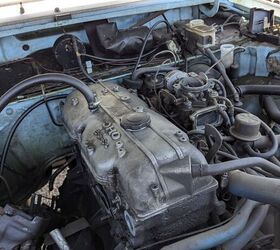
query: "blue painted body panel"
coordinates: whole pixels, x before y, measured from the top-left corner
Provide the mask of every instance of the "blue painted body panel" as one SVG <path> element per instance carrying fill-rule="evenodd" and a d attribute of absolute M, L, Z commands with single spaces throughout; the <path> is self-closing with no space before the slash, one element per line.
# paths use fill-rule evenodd
<path fill-rule="evenodd" d="M 1 63 L 25 57 L 39 50 L 48 48 L 52 47 L 58 37 L 60 37 L 63 33 L 63 25 L 68 26 L 68 21 L 64 24 L 60 24 L 61 29 L 61 33 L 59 34 L 27 40 L 21 40 L 16 36 L 12 33 L 18 31 L 20 35 L 23 29 L 18 30 L 17 26 L 13 29 L 13 32 L 8 33 L 4 30 L 2 32 L 0 27 L 0 63 Z M 172 9 L 166 12 L 166 16 L 171 23 L 180 20 L 186 20 L 192 18 L 192 8 L 188 7 L 181 7 L 183 8 Z M 110 22 L 116 22 L 119 28 L 122 29 L 128 28 L 144 17 L 145 17 L 145 14 L 140 14 L 138 15 L 108 18 Z M 85 43 L 89 43 L 85 30 L 82 30 L 70 33 L 76 36 Z M 81 19 L 80 22 L 86 22 L 95 20 L 96 16 L 92 12 L 92 19 Z M 162 19 L 162 17 L 159 17 L 148 23 L 146 25 L 150 27 L 158 20 Z M 23 45 L 29 45 L 29 50 L 27 51 L 23 50 Z M 33 27 L 34 28 L 29 30 L 35 32 L 37 28 Z"/>
<path fill-rule="evenodd" d="M 50 172 L 47 173 L 47 162 L 51 159 L 55 158 L 72 150 L 73 141 L 71 140 L 63 127 L 59 127 L 53 124 L 47 111 L 45 103 L 34 110 L 22 121 L 13 137 L 9 150 L 8 156 L 6 160 L 6 166 L 4 169 L 4 175 L 7 181 L 12 187 L 13 196 L 17 199 L 22 199 L 24 193 L 34 192 L 33 188 L 36 188 Z M 8 132 L 9 132 L 15 121 L 28 107 L 42 98 L 40 95 L 39 97 L 13 103 L 7 106 L 0 115 L 0 138 L 0 150 L 2 151 L 3 145 L 6 140 Z M 57 118 L 57 120 L 61 122 L 59 107 L 60 103 L 63 99 L 48 102 L 51 108 L 53 117 Z M 0 194 L 1 194 L 6 193 L 3 185 L 0 185 Z M 3 198 L 4 197 L 0 195 L 0 203 Z M 68 89 L 66 93 L 70 93 Z"/>
<path fill-rule="evenodd" d="M 264 43 L 252 43 L 254 42 L 243 45 L 247 47 L 246 48 L 245 52 L 241 53 L 239 59 L 239 63 L 240 65 L 237 76 L 239 77 L 249 75 L 262 76 L 266 77 L 269 73 L 267 69 L 266 62 L 266 58 L 268 53 L 272 50 L 276 49 L 277 47 L 270 44 Z M 273 56 L 277 56 L 280 60 L 280 53 L 278 53 Z"/>
<path fill-rule="evenodd" d="M 112 8 L 102 8 L 94 10 L 90 10 L 78 12 L 71 13 L 71 19 L 60 21 L 54 21 L 55 14 L 51 15 L 47 17 L 41 17 L 40 20 L 37 20 L 21 22 L 18 21 L 11 25 L 7 24 L 0 27 L 0 37 L 2 37 L 36 31 L 48 29 L 53 28 L 62 27 L 80 23 L 93 21 L 97 20 L 106 19 L 117 18 L 127 16 L 133 16 L 135 21 L 138 18 L 135 15 L 143 14 L 156 11 L 176 9 L 176 8 L 180 8 L 214 2 L 214 0 L 199 0 L 195 1 L 187 0 L 175 0 L 171 1 L 157 0 L 150 0 L 148 1 L 141 1 L 120 6 L 115 6 Z"/>

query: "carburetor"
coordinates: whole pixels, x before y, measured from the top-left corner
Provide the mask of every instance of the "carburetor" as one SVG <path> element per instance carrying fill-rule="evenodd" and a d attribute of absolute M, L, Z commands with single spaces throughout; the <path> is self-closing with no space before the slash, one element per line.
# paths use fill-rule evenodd
<path fill-rule="evenodd" d="M 225 104 L 222 100 L 223 99 L 224 89 L 221 89 L 221 83 L 215 79 L 208 79 L 207 75 L 203 73 L 197 74 L 193 72 L 186 73 L 178 70 L 169 71 L 165 76 L 165 81 L 166 89 L 159 91 L 159 94 L 161 102 L 170 113 L 175 112 L 178 114 L 176 117 L 180 123 L 189 129 L 203 129 L 206 123 L 218 126 L 223 122 L 223 115 L 226 108 L 227 108 Z"/>

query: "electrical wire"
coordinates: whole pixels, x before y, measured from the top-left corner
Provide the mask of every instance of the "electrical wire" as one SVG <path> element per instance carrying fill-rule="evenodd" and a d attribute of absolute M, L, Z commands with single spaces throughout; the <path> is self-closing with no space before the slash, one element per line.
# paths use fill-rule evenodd
<path fill-rule="evenodd" d="M 120 59 L 113 58 L 97 57 L 99 56 L 91 55 L 86 53 L 82 53 L 79 55 L 86 57 L 87 57 L 94 60 L 99 61 L 111 63 L 116 62 L 116 63 L 121 62 L 130 62 L 135 61 L 139 58 L 138 57 L 126 58 L 118 58 Z M 148 52 L 142 56 L 143 57 L 141 58 L 146 57 L 154 53 L 161 45 L 160 46 L 156 46 L 158 47 Z"/>
<path fill-rule="evenodd" d="M 176 56 L 176 55 L 173 51 L 169 50 L 163 50 L 159 52 L 152 56 L 152 58 L 148 61 L 151 62 L 158 56 L 163 54 L 167 54 L 168 53 L 172 55 L 174 59 L 175 64 L 176 63 L 175 65 L 179 64 L 178 63 L 178 56 Z"/>
<path fill-rule="evenodd" d="M 222 25 L 224 25 L 228 23 L 233 17 L 239 17 L 239 15 L 237 14 L 231 14 L 224 22 Z"/>
<path fill-rule="evenodd" d="M 63 124 L 57 123 L 57 122 L 52 113 L 51 109 L 47 100 L 45 99 L 47 98 L 44 86 L 45 85 L 41 84 L 41 88 L 43 97 L 45 101 L 45 105 L 48 112 L 49 116 L 51 119 L 52 123 L 56 126 L 60 127 L 64 125 Z"/>
<path fill-rule="evenodd" d="M 164 61 L 159 65 L 155 75 L 154 78 L 156 80 L 160 70 L 160 66 L 165 65 L 163 64 L 168 64 L 172 63 L 171 59 L 167 59 Z"/>
<path fill-rule="evenodd" d="M 91 82 L 96 83 L 96 80 L 91 77 L 84 68 L 81 58 L 81 53 L 80 55 L 77 43 L 77 39 L 73 36 L 72 35 L 73 48 L 75 52 L 78 64 L 82 72 Z"/>
<path fill-rule="evenodd" d="M 55 73 L 63 73 L 64 71 L 63 70 L 57 71 L 59 70 L 50 69 L 44 66 L 38 61 L 35 59 L 31 57 L 30 59 L 34 61 L 38 66 L 48 72 Z"/>
<path fill-rule="evenodd" d="M 164 19 L 168 24 L 169 29 L 173 32 L 176 31 L 174 29 L 168 20 L 164 12 L 163 11 L 162 16 Z"/>
<path fill-rule="evenodd" d="M 15 63 L 19 63 L 21 62 L 25 64 L 30 64 L 34 63 L 41 68 L 48 72 L 55 73 L 63 73 L 63 71 L 60 71 L 48 68 L 42 65 L 39 61 L 32 57 L 26 57 L 21 59 L 15 60 L 11 63 L 13 64 Z M 10 64 L 11 64 L 9 61 L 8 63 L 4 63 L 0 64 L 0 67 Z"/>
<path fill-rule="evenodd" d="M 9 200 L 14 203 L 14 201 L 10 185 L 6 179 L 3 175 L 3 173 L 7 156 L 11 142 L 16 130 L 21 123 L 28 114 L 41 105 L 45 103 L 46 100 L 49 101 L 66 98 L 64 97 L 68 96 L 63 94 L 64 95 L 52 96 L 45 98 L 47 99 L 42 99 L 36 102 L 26 109 L 20 116 L 13 125 L 9 132 L 3 147 L 1 160 L 0 165 L 0 179 L 4 184 L 6 188 Z"/>
<path fill-rule="evenodd" d="M 50 101 L 64 98 L 68 95 L 64 94 L 62 95 L 46 97 L 46 99 L 42 99 L 36 102 L 26 109 L 15 122 L 10 130 L 8 134 L 2 151 L 2 155 L 0 163 L 0 174 L 2 177 L 7 156 L 12 139 L 18 127 L 27 115 L 33 111 L 35 109 L 41 105 L 45 103 L 45 101 Z"/>
<path fill-rule="evenodd" d="M 139 55 L 136 63 L 134 68 L 132 72 L 133 74 L 136 71 L 139 65 L 143 55 L 148 39 L 151 34 L 158 25 L 162 23 L 166 24 L 166 26 L 170 28 L 170 26 L 168 25 L 170 25 L 168 21 L 164 20 L 159 20 L 161 21 L 156 22 L 151 28 L 145 38 Z"/>
<path fill-rule="evenodd" d="M 64 170 L 65 169 L 69 166 L 70 163 L 76 159 L 76 156 L 75 155 L 73 156 L 60 167 L 52 174 L 49 182 L 49 191 L 52 191 L 54 187 L 54 183 L 58 175 L 62 173 Z"/>
<path fill-rule="evenodd" d="M 49 167 L 56 168 L 52 166 L 54 165 L 58 162 L 68 157 L 71 157 L 76 154 L 74 152 L 70 152 L 70 153 L 63 154 L 59 156 L 49 159 L 48 160 L 44 165 L 45 167 L 43 168 L 47 169 L 51 168 Z"/>

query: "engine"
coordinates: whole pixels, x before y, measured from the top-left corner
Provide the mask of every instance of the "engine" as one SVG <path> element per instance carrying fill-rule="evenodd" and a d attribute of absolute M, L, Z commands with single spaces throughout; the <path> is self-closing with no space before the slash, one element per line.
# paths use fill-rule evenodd
<path fill-rule="evenodd" d="M 44 21 L 35 16 L 30 20 L 26 14 L 11 31 L 10 21 L 0 29 L 0 93 L 0 249 L 47 249 L 150 250 L 255 249 L 280 249 L 279 213 L 280 157 L 279 145 L 280 139 L 280 72 L 279 25 L 273 11 L 252 8 L 248 13 L 232 4 L 209 1 L 214 6 L 199 5 L 179 0 L 174 2 L 164 1 L 130 1 L 126 4 L 118 4 L 110 9 L 103 4 L 96 9 L 86 8 L 68 12 L 56 7 L 54 20 Z M 20 14 L 24 15 L 24 5 L 20 3 Z"/>
<path fill-rule="evenodd" d="M 134 94 L 123 88 L 119 87 L 115 84 L 96 84 L 92 87 L 99 98 L 99 108 L 97 112 L 91 113 L 88 109 L 86 99 L 78 92 L 72 93 L 67 99 L 63 107 L 63 118 L 68 131 L 73 139 L 77 140 L 80 147 L 82 156 L 88 168 L 95 194 L 107 200 L 100 201 L 107 211 L 115 217 L 122 227 L 121 231 L 129 231 L 126 236 L 132 243 L 136 247 L 152 239 L 160 239 L 174 235 L 189 229 L 194 228 L 206 222 L 210 212 L 216 207 L 215 191 L 217 187 L 217 181 L 211 177 L 196 179 L 192 177 L 191 164 L 204 164 L 206 160 L 202 153 L 193 146 L 189 141 L 187 134 L 163 117 L 148 108 L 146 104 Z M 146 233 L 149 229 L 153 233 Z"/>

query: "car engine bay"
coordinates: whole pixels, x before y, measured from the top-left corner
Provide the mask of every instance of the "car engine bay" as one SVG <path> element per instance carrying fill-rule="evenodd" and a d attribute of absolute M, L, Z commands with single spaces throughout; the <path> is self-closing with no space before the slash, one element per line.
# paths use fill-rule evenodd
<path fill-rule="evenodd" d="M 180 8 L 161 10 L 112 19 L 108 18 L 13 35 L 5 43 L 8 49 L 10 39 L 20 40 L 21 46 L 12 46 L 0 65 L 1 156 L 0 163 L 0 249 L 152 249 L 228 249 L 280 249 L 280 190 L 280 98 L 280 61 L 279 25 L 273 11 L 255 8 L 247 12 L 213 3 L 214 6 L 197 5 Z M 22 50 L 22 55 L 15 55 L 18 49 Z M 134 24 L 126 24 L 128 19 Z"/>

